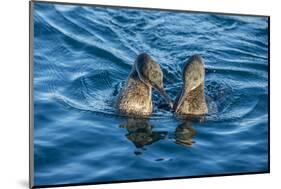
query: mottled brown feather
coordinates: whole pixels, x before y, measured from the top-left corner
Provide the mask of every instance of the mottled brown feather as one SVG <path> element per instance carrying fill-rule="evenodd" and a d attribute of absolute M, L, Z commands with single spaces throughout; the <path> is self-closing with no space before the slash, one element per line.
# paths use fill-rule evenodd
<path fill-rule="evenodd" d="M 117 107 L 120 112 L 124 114 L 130 115 L 147 116 L 151 114 L 152 112 L 152 97 L 151 92 L 152 94 L 152 88 L 143 83 L 138 77 L 136 71 L 132 71 L 127 80 L 126 84 L 121 91 L 118 96 L 117 103 Z"/>
<path fill-rule="evenodd" d="M 203 115 L 208 113 L 208 109 L 205 98 L 204 89 L 205 71 L 203 58 L 201 56 L 197 55 L 192 55 L 186 63 L 183 70 L 183 85 L 181 91 L 177 97 L 174 106 L 177 115 Z"/>
<path fill-rule="evenodd" d="M 185 95 L 184 100 L 180 107 L 179 106 L 177 114 L 183 115 L 202 115 L 208 113 L 208 110 L 205 98 L 204 91 L 204 84 L 201 84 L 196 88 Z"/>

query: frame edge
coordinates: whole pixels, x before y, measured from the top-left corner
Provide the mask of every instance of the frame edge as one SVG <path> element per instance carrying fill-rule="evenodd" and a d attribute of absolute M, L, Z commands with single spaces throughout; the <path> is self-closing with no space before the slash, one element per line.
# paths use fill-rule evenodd
<path fill-rule="evenodd" d="M 33 10 L 34 3 L 33 1 L 29 1 L 29 188 L 33 188 L 34 186 L 34 149 L 33 145 L 34 133 L 34 115 L 33 96 L 33 57 L 34 49 L 33 51 L 34 46 L 33 42 L 34 34 L 34 29 Z"/>

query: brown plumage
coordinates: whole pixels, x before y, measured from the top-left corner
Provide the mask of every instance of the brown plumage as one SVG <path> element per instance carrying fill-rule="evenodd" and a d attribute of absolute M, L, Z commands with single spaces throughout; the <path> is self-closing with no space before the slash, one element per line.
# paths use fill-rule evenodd
<path fill-rule="evenodd" d="M 152 88 L 158 90 L 162 96 L 166 99 L 172 107 L 172 102 L 164 90 L 163 85 L 163 73 L 161 69 L 159 64 L 157 64 L 147 53 L 141 53 L 137 58 L 135 62 L 131 72 L 124 87 L 119 94 L 117 100 L 116 105 L 119 112 L 127 115 L 142 116 L 147 116 L 151 114 L 153 110 L 152 97 Z"/>
<path fill-rule="evenodd" d="M 183 85 L 181 91 L 177 97 L 174 106 L 175 113 L 178 115 L 203 115 L 209 112 L 208 111 L 208 110 L 205 98 L 204 91 L 204 85 L 205 75 L 204 62 L 201 56 L 197 55 L 192 55 L 194 56 L 190 57 L 188 61 L 187 61 L 183 70 Z"/>

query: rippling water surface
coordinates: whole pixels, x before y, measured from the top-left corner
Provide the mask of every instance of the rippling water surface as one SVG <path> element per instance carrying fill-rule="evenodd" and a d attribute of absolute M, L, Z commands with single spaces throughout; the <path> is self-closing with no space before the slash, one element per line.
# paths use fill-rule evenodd
<path fill-rule="evenodd" d="M 34 100 L 35 118 L 34 133 L 35 185 L 44 185 L 114 181 L 140 179 L 254 172 L 268 171 L 268 21 L 267 17 L 229 16 L 212 14 L 169 12 L 163 11 L 113 8 L 35 3 L 34 10 Z M 135 120 L 118 115 L 113 106 L 113 101 L 127 78 L 135 58 L 140 52 L 147 52 L 160 64 L 164 72 L 164 83 L 168 94 L 174 99 L 182 86 L 181 73 L 185 61 L 193 54 L 201 54 L 205 60 L 206 68 L 205 91 L 210 112 L 203 120 L 179 120 L 167 109 L 164 100 L 157 93 L 153 94 L 154 104 L 154 113 L 149 120 Z"/>

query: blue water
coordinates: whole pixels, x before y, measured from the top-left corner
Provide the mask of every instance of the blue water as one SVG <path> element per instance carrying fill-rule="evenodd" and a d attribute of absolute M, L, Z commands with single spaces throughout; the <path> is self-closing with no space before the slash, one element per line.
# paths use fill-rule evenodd
<path fill-rule="evenodd" d="M 231 16 L 212 14 L 170 12 L 151 10 L 127 9 L 35 3 L 34 10 L 34 133 L 35 185 L 47 185 L 113 181 L 173 177 L 256 172 L 268 171 L 268 22 L 267 17 Z M 205 60 L 206 70 L 205 91 L 210 112 L 203 120 L 179 120 L 168 109 L 164 101 L 155 91 L 153 95 L 154 113 L 148 120 L 138 120 L 120 116 L 112 106 L 114 99 L 124 84 L 136 57 L 140 52 L 148 52 L 163 68 L 165 88 L 174 100 L 182 85 L 181 72 L 185 61 L 193 54 L 201 54 Z"/>

